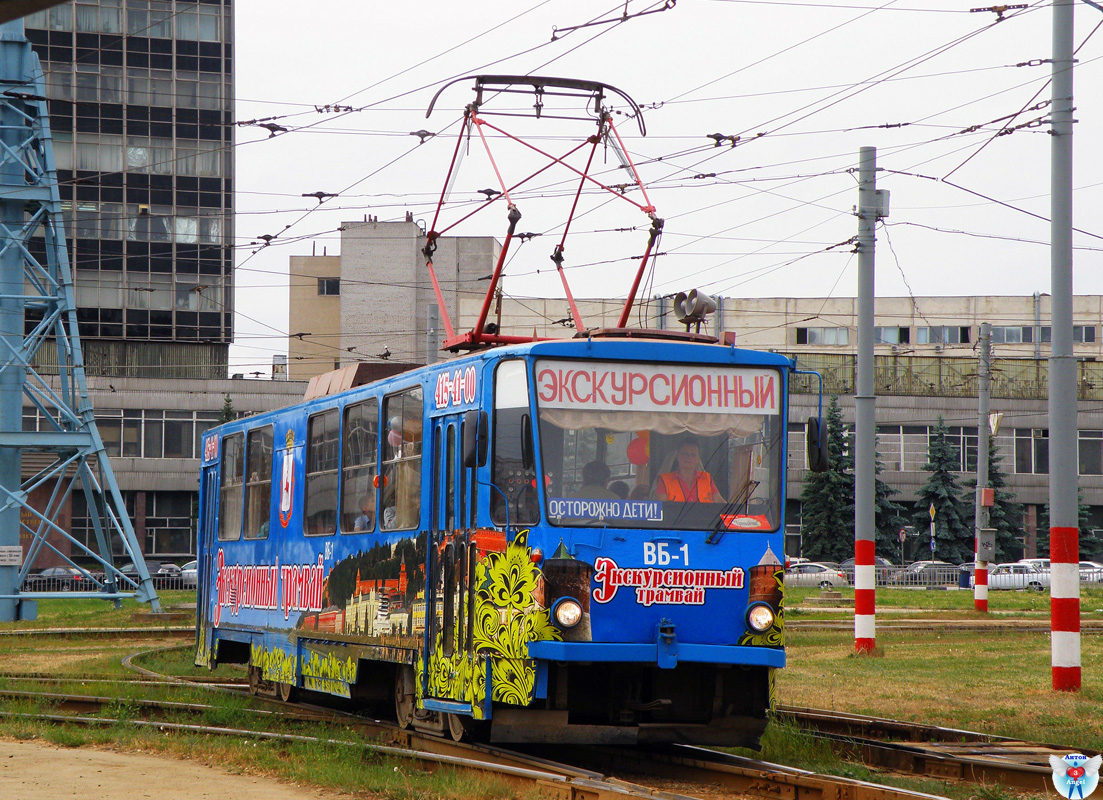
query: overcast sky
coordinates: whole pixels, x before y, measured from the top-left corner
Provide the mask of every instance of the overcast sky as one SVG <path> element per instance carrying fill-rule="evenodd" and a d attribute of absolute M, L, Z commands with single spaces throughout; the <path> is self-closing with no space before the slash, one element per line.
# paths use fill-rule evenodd
<path fill-rule="evenodd" d="M 693 0 L 602 3 L 561 0 L 391 3 L 333 0 L 306 5 L 285 0 L 241 0 L 236 5 L 236 119 L 272 122 L 288 130 L 273 136 L 258 126 L 238 127 L 236 152 L 237 342 L 233 349 L 234 371 L 268 370 L 273 352 L 286 352 L 288 257 L 339 252 L 339 224 L 371 214 L 382 220 L 432 220 L 472 82 L 460 82 L 444 90 L 429 120 L 424 113 L 434 93 L 452 78 L 482 73 L 547 75 L 599 81 L 623 91 L 642 107 L 648 136 L 624 113 L 613 118 L 665 228 L 647 294 L 698 288 L 728 296 L 855 296 L 857 263 L 848 240 L 856 234 L 858 148 L 878 148 L 878 187 L 891 191 L 891 215 L 877 233 L 877 294 L 888 296 L 1027 294 L 1049 291 L 1049 91 L 1052 8 L 1044 2 L 998 16 L 947 0 L 776 2 L 769 0 Z M 1076 8 L 1075 221 L 1075 291 L 1103 295 L 1103 64 L 1103 12 L 1082 3 Z M 565 249 L 575 296 L 624 296 L 650 221 L 638 208 L 596 190 L 584 196 Z M 518 247 L 507 268 L 506 292 L 513 296 L 563 296 L 548 258 L 561 235 L 574 185 L 568 172 L 549 170 L 512 197 L 524 216 L 518 230 L 543 234 Z M 493 123 L 550 152 L 563 153 L 594 130 L 591 123 L 499 117 Z M 478 190 L 498 186 L 480 147 L 471 146 L 437 228 L 451 224 L 483 200 Z M 520 147 L 498 137 L 490 144 L 507 184 L 540 167 Z M 451 232 L 505 237 L 505 207 L 496 202 Z M 611 184 L 625 181 L 613 153 L 599 147 L 597 172 Z M 526 110 L 531 97 L 494 98 L 499 110 Z M 713 132 L 738 138 L 735 146 L 714 147 Z M 440 134 L 422 144 L 409 132 L 423 129 Z M 337 193 L 321 204 L 303 193 Z M 612 97 L 615 112 L 630 112 L 627 102 Z M 277 236 L 271 245 L 258 249 L 259 236 Z"/>

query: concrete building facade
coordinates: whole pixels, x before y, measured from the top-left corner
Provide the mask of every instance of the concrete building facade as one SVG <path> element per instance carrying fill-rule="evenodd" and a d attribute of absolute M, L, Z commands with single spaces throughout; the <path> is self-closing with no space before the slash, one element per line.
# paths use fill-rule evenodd
<path fill-rule="evenodd" d="M 438 345 L 446 336 L 423 252 L 427 240 L 420 226 L 409 218 L 403 222 L 382 222 L 372 219 L 341 224 L 341 256 L 292 257 L 292 290 L 289 317 L 289 368 L 292 379 L 300 380 L 352 363 L 386 360 L 419 365 L 443 358 Z M 493 237 L 440 237 L 432 262 L 450 318 L 458 331 L 471 326 L 474 316 L 466 316 L 466 309 L 478 311 L 501 247 Z"/>

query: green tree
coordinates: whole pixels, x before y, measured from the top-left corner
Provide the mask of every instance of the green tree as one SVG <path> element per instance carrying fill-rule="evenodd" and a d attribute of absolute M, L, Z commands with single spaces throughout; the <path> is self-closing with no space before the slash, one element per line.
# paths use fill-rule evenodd
<path fill-rule="evenodd" d="M 972 519 L 962 498 L 962 491 L 955 474 L 960 468 L 959 450 L 949 442 L 946 425 L 940 415 L 936 426 L 930 435 L 927 464 L 922 468 L 930 474 L 926 483 L 917 493 L 919 499 L 912 523 L 922 530 L 930 525 L 929 507 L 935 508 L 936 550 L 932 558 L 956 564 L 971 559 L 974 553 L 974 537 Z"/>
<path fill-rule="evenodd" d="M 854 500 L 853 460 L 847 442 L 837 396 L 832 396 L 825 415 L 826 431 L 830 461 L 829 469 L 821 473 L 806 473 L 802 496 L 802 555 L 815 560 L 841 561 L 853 556 Z"/>
<path fill-rule="evenodd" d="M 1083 502 L 1082 490 L 1078 488 L 1077 498 L 1078 502 L 1079 555 L 1081 560 L 1098 560 L 1103 553 L 1103 543 L 1098 540 L 1092 532 L 1090 525 L 1090 507 Z M 1036 536 L 1036 548 L 1038 557 L 1045 558 L 1050 557 L 1050 537 L 1049 504 L 1045 503 L 1041 508 L 1038 517 Z"/>
<path fill-rule="evenodd" d="M 235 410 L 229 393 L 225 393 L 224 400 L 218 419 L 218 423 L 221 424 L 234 420 L 237 415 Z"/>
<path fill-rule="evenodd" d="M 995 529 L 996 562 L 1017 560 L 1022 557 L 1023 549 L 1022 543 L 1025 533 L 1023 527 L 1023 506 L 1015 501 L 1015 495 L 1006 488 L 1007 484 L 1006 477 L 1001 467 L 1003 458 L 992 441 L 989 448 L 988 469 L 988 484 L 994 491 L 994 502 L 988 513 L 988 527 Z M 965 482 L 968 492 L 966 501 L 968 520 L 975 520 L 976 477 Z"/>

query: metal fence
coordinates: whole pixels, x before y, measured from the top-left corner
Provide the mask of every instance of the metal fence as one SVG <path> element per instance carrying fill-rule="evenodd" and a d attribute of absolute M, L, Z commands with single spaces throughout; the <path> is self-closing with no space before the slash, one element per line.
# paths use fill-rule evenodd
<path fill-rule="evenodd" d="M 877 395 L 964 397 L 976 397 L 978 386 L 976 358 L 952 356 L 876 355 L 874 361 L 874 380 Z M 995 398 L 1045 400 L 1048 396 L 1048 362 L 1044 359 L 1022 358 L 993 358 L 992 363 L 991 395 Z M 843 395 L 852 394 L 856 385 L 857 359 L 856 354 L 801 352 L 784 354 L 796 360 L 801 369 L 814 370 L 822 375 L 825 393 Z M 1103 362 L 1077 361 L 1077 395 L 1079 400 L 1103 400 Z M 794 375 L 791 383 L 793 391 L 799 393 L 812 393 L 818 391 L 818 382 L 808 375 Z"/>

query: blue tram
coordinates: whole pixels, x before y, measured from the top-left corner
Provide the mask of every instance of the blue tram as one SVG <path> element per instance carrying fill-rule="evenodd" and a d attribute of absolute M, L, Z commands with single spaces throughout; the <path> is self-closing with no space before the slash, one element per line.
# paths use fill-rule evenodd
<path fill-rule="evenodd" d="M 212 429 L 204 437 L 200 499 L 197 665 L 248 664 L 251 689 L 284 698 L 304 689 L 392 707 L 400 724 L 452 736 L 507 741 L 635 743 L 669 741 L 735 745 L 756 744 L 773 702 L 774 673 L 783 666 L 783 546 L 788 380 L 794 365 L 782 355 L 637 335 L 537 342 L 488 350 Z"/>

